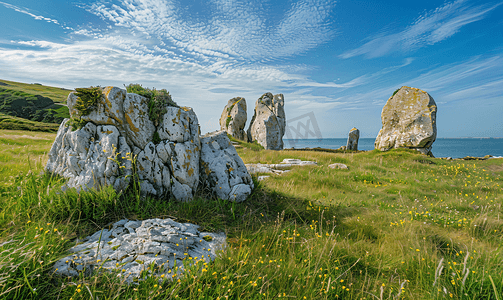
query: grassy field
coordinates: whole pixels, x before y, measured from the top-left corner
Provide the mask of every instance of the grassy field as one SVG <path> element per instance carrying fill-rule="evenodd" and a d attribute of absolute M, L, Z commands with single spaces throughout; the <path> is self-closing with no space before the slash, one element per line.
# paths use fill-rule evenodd
<path fill-rule="evenodd" d="M 133 190 L 117 196 L 113 190 L 77 194 L 73 192 L 61 193 L 59 188 L 63 179 L 40 174 L 55 134 L 1 130 L 0 196 L 0 298 L 17 299 L 368 299 L 503 299 L 503 222 L 501 218 L 503 198 L 503 159 L 480 161 L 449 161 L 426 157 L 409 150 L 396 150 L 387 152 L 331 153 L 304 151 L 270 151 L 246 144 L 237 150 L 246 163 L 278 163 L 287 157 L 318 161 L 318 166 L 297 167 L 281 176 L 273 176 L 256 184 L 256 189 L 245 203 L 230 203 L 202 195 L 189 204 L 157 199 L 137 199 Z M 77 237 L 84 237 L 123 217 L 131 219 L 170 217 L 199 224 L 204 230 L 225 231 L 228 236 L 228 246 L 213 263 L 188 270 L 183 277 L 159 282 L 160 278 L 147 278 L 138 285 L 124 285 L 112 274 L 97 274 L 91 277 L 63 278 L 54 275 L 52 267 L 56 260 L 65 256 Z M 349 170 L 328 169 L 328 165 L 337 162 L 348 164 Z"/>

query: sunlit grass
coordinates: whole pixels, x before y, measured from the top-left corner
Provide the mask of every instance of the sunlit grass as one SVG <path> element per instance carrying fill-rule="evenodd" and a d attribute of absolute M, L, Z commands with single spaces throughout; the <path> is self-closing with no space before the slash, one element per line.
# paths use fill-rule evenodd
<path fill-rule="evenodd" d="M 340 154 L 306 151 L 273 151 L 239 148 L 238 152 L 246 163 L 280 163 L 285 157 L 317 161 L 319 166 L 298 167 L 280 176 L 273 175 L 265 181 L 257 182 L 255 191 L 247 202 L 236 204 L 214 199 L 203 194 L 189 204 L 157 199 L 142 200 L 139 206 L 131 190 L 119 196 L 112 189 L 78 194 L 72 191 L 61 193 L 62 178 L 38 175 L 45 163 L 54 135 L 39 133 L 1 131 L 0 174 L 2 179 L 0 205 L 0 298 L 23 299 L 245 299 L 496 299 L 503 299 L 503 272 L 502 255 L 503 222 L 501 218 L 503 161 L 499 159 L 483 161 L 448 161 L 425 157 L 408 150 Z M 148 278 L 139 284 L 125 285 L 115 275 L 105 273 L 79 278 L 61 278 L 53 274 L 52 265 L 57 259 L 65 256 L 77 237 L 83 237 L 125 217 L 132 219 L 168 217 L 201 225 L 203 230 L 224 231 L 228 234 L 228 246 L 213 263 L 193 266 L 180 278 Z M 337 162 L 348 164 L 349 170 L 328 169 L 328 165 Z"/>

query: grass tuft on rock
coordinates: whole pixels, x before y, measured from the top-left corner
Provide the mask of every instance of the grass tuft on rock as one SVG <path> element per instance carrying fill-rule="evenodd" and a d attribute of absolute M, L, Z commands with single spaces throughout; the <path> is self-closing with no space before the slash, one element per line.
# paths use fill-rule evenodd
<path fill-rule="evenodd" d="M 145 97 L 149 100 L 148 104 L 149 110 L 149 118 L 157 127 L 161 118 L 166 112 L 166 106 L 170 106 L 179 107 L 172 99 L 171 95 L 169 93 L 166 89 L 157 90 L 155 89 L 145 88 L 139 84 L 130 84 L 126 87 L 127 93 L 134 93 Z"/>

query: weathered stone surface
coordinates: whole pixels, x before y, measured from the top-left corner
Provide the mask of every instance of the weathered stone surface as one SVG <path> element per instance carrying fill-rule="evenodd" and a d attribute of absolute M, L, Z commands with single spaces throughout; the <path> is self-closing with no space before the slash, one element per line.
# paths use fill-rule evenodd
<path fill-rule="evenodd" d="M 346 147 L 347 150 L 352 150 L 357 151 L 358 149 L 359 134 L 360 135 L 358 128 L 352 128 L 349 133 Z"/>
<path fill-rule="evenodd" d="M 66 126 L 68 120 L 64 120 L 60 126 L 58 133 L 49 153 L 49 159 L 45 169 L 49 172 L 58 174 L 69 179 L 65 187 L 76 188 L 77 190 L 84 189 L 99 188 L 105 185 L 112 185 L 119 191 L 125 189 L 129 182 L 129 177 L 132 173 L 130 162 L 127 162 L 122 158 L 127 156 L 131 151 L 124 138 L 119 136 L 119 133 L 116 127 L 111 125 L 97 126 L 89 121 L 81 130 L 71 131 L 71 128 Z"/>
<path fill-rule="evenodd" d="M 436 138 L 437 131 L 436 126 L 436 117 L 437 107 L 433 98 L 426 92 L 419 89 L 404 86 L 398 90 L 396 94 L 389 98 L 382 111 L 382 127 L 375 141 L 375 149 L 386 151 L 395 148 L 408 148 L 417 150 L 424 154 L 431 154 L 431 147 Z"/>
<path fill-rule="evenodd" d="M 97 103 L 89 115 L 81 116 L 81 120 L 92 122 L 97 125 L 114 125 L 121 133 L 121 135 L 126 137 L 129 144 L 131 143 L 140 148 L 144 148 L 149 141 L 151 141 L 156 128 L 153 123 L 149 118 L 148 111 L 148 99 L 142 96 L 136 94 L 128 93 L 124 90 L 117 87 L 108 86 L 102 90 L 103 95 Z M 77 116 L 78 113 L 75 107 L 78 97 L 72 91 L 67 98 L 67 103 L 71 116 Z"/>
<path fill-rule="evenodd" d="M 219 122 L 220 124 L 220 130 L 224 130 L 233 137 L 240 140 L 246 140 L 247 138 L 244 129 L 247 119 L 247 111 L 246 100 L 241 97 L 236 97 L 229 100 L 223 111 Z"/>
<path fill-rule="evenodd" d="M 331 164 L 327 167 L 334 169 L 348 169 L 348 166 L 344 164 L 340 163 L 333 163 L 335 164 Z"/>
<path fill-rule="evenodd" d="M 239 202 L 244 201 L 254 188 L 254 184 L 250 175 L 247 170 L 245 165 L 230 142 L 225 131 L 219 131 L 207 134 L 201 138 L 201 171 L 200 169 L 201 180 L 210 191 L 219 198 L 232 201 Z"/>
<path fill-rule="evenodd" d="M 286 120 L 284 109 L 284 98 L 283 94 L 272 95 L 271 93 L 265 93 L 256 101 L 254 114 L 247 132 L 247 137 L 249 142 L 256 141 L 266 149 L 273 150 L 279 150 L 283 149 L 283 142 L 282 138 L 285 132 Z"/>
<path fill-rule="evenodd" d="M 123 90 L 112 87 L 102 89 L 103 95 L 89 115 L 81 117 L 88 123 L 82 128 L 74 131 L 67 126 L 68 120 L 64 121 L 60 127 L 49 155 L 46 171 L 58 174 L 69 179 L 66 188 L 88 189 L 93 188 L 98 189 L 106 185 L 112 185 L 117 191 L 126 190 L 133 173 L 133 160 L 135 164 L 141 193 L 144 197 L 149 194 L 161 197 L 173 197 L 180 201 L 192 200 L 201 180 L 211 189 L 219 188 L 219 198 L 242 202 L 251 192 L 253 183 L 234 147 L 226 147 L 224 143 L 230 144 L 226 135 L 226 142 L 217 136 L 211 143 L 222 144 L 205 158 L 204 163 L 212 163 L 213 159 L 229 164 L 232 171 L 219 169 L 213 164 L 211 172 L 225 172 L 219 175 L 219 180 L 204 182 L 212 176 L 200 177 L 201 153 L 200 131 L 197 116 L 191 108 L 166 106 L 166 111 L 156 128 L 148 115 L 148 103 L 145 97 L 127 93 Z M 75 93 L 70 93 L 68 101 L 72 118 L 78 114 L 74 107 L 77 101 Z M 154 143 L 154 132 L 159 137 Z M 227 185 L 220 189 L 226 179 Z"/>
<path fill-rule="evenodd" d="M 53 269 L 58 275 L 75 277 L 101 271 L 114 272 L 127 283 L 137 282 L 142 279 L 141 273 L 145 271 L 148 277 L 153 276 L 161 281 L 165 279 L 172 280 L 174 274 L 180 275 L 187 266 L 196 263 L 208 263 L 216 258 L 216 251 L 223 249 L 226 237 L 224 233 L 215 233 L 199 232 L 197 225 L 186 223 L 179 223 L 171 219 L 152 219 L 141 221 L 132 221 L 125 219 L 114 223 L 111 229 L 103 229 L 84 239 L 84 243 L 79 243 L 69 250 L 74 253 L 56 262 Z"/>

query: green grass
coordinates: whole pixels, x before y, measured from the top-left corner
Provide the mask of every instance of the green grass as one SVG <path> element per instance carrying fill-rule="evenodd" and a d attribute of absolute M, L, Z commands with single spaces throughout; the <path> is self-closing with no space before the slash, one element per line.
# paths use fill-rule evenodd
<path fill-rule="evenodd" d="M 256 152 L 262 150 L 264 150 L 264 147 L 261 145 L 256 141 L 255 141 L 251 143 L 239 140 L 235 138 L 228 134 L 227 135 L 231 142 L 235 142 L 236 143 L 241 147 L 243 147 L 244 151 L 252 151 Z"/>
<path fill-rule="evenodd" d="M 0 298 L 19 299 L 237 299 L 496 299 L 502 299 L 503 283 L 503 222 L 501 218 L 503 163 L 501 159 L 481 161 L 448 161 L 425 157 L 408 150 L 395 150 L 388 152 L 333 153 L 309 151 L 283 151 L 253 150 L 245 144 L 237 150 L 246 163 L 278 163 L 287 157 L 318 161 L 318 165 L 295 168 L 290 172 L 256 183 L 256 188 L 248 200 L 240 204 L 226 202 L 201 194 L 191 203 L 181 203 L 160 199 L 137 200 L 133 190 L 119 196 L 111 189 L 88 193 L 60 192 L 61 178 L 38 175 L 43 165 L 54 134 L 0 131 L 1 154 L 10 149 L 10 158 L 0 159 L 0 229 Z M 53 274 L 52 265 L 58 259 L 65 256 L 77 237 L 83 237 L 125 217 L 132 219 L 168 217 L 201 225 L 203 230 L 227 232 L 228 246 L 213 263 L 189 268 L 183 277 L 158 283 L 158 279 L 150 278 L 137 285 L 124 285 L 112 274 L 97 274 L 87 278 L 61 278 Z M 326 167 L 335 161 L 349 165 L 349 170 L 336 170 Z"/>
<path fill-rule="evenodd" d="M 0 79 L 0 87 L 7 89 L 12 90 L 18 91 L 30 94 L 39 95 L 49 98 L 54 102 L 63 104 L 66 103 L 67 98 L 71 90 L 55 87 L 47 86 L 36 84 L 31 84 L 9 81 Z M 6 83 L 8 85 L 2 85 Z"/>

